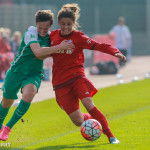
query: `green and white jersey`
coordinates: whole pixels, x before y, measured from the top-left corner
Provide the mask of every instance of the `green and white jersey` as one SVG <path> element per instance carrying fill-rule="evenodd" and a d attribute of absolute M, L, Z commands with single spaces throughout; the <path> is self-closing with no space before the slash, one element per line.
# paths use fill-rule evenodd
<path fill-rule="evenodd" d="M 24 74 L 27 75 L 38 73 L 42 72 L 43 70 L 43 60 L 36 59 L 36 58 L 33 52 L 30 47 L 30 44 L 33 43 L 39 43 L 41 47 L 49 47 L 50 40 L 49 38 L 49 34 L 48 34 L 44 37 L 40 37 L 42 36 L 38 35 L 37 30 L 35 27 L 32 26 L 28 28 L 28 29 L 23 36 L 22 41 L 20 46 L 19 51 L 15 58 L 10 67 L 10 70 L 14 72 L 19 72 Z"/>

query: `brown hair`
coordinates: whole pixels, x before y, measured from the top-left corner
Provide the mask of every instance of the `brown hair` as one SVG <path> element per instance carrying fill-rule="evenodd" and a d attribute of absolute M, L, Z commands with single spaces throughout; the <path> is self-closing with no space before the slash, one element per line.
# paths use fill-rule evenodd
<path fill-rule="evenodd" d="M 79 4 L 73 3 L 71 4 L 67 4 L 63 5 L 63 6 L 60 11 L 59 11 L 57 16 L 58 20 L 58 22 L 63 18 L 71 18 L 72 20 L 75 24 L 74 28 L 75 30 L 78 26 L 79 28 L 78 20 L 80 16 L 79 12 L 80 10 L 79 6 L 77 5 Z"/>
<path fill-rule="evenodd" d="M 35 15 L 36 21 L 36 23 L 41 22 L 50 21 L 50 25 L 52 25 L 54 20 L 54 14 L 50 11 L 52 10 L 38 10 Z"/>

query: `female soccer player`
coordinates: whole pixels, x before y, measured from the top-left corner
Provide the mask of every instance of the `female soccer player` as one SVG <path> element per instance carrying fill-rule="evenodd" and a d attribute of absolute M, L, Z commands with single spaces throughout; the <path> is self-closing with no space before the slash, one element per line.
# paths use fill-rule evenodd
<path fill-rule="evenodd" d="M 37 12 L 35 16 L 36 18 L 36 28 L 31 26 L 25 33 L 22 40 L 19 50 L 19 52 L 16 56 L 9 69 L 6 76 L 3 88 L 3 97 L 2 101 L 0 105 L 0 140 L 6 141 L 8 138 L 9 134 L 11 130 L 10 130 L 22 116 L 26 113 L 30 106 L 31 102 L 32 101 L 40 86 L 42 73 L 41 75 L 43 64 L 43 60 L 37 59 L 35 58 L 38 57 L 42 57 L 46 55 L 49 55 L 58 50 L 66 49 L 71 50 L 72 44 L 69 43 L 65 41 L 62 42 L 56 46 L 50 47 L 49 42 L 50 41 L 48 32 L 50 28 L 53 23 L 53 13 L 49 10 L 41 10 Z M 22 98 L 12 117 L 6 125 L 5 128 L 2 124 L 8 113 L 9 109 L 13 103 L 16 98 L 17 100 L 17 94 L 19 90 L 20 88 L 22 93 Z"/>
<path fill-rule="evenodd" d="M 83 49 L 95 50 L 110 54 L 116 57 L 120 58 L 125 61 L 126 57 L 117 49 L 108 44 L 103 43 L 99 43 L 90 38 L 86 36 L 81 32 L 76 30 L 78 23 L 77 23 L 79 16 L 79 12 L 80 8 L 79 8 L 78 4 L 65 4 L 58 13 L 58 22 L 60 29 L 52 31 L 50 35 L 51 41 L 51 45 L 54 46 L 58 44 L 64 40 L 68 40 L 69 43 L 73 43 L 75 47 L 73 50 L 61 50 L 56 53 L 52 53 L 53 61 L 53 72 L 52 81 L 55 92 L 57 102 L 62 109 L 66 112 L 72 121 L 76 126 L 80 126 L 83 122 L 85 120 L 93 118 L 97 120 L 101 123 L 103 129 L 103 133 L 107 136 L 111 144 L 116 144 L 120 141 L 115 138 L 110 129 L 107 121 L 105 117 L 102 113 L 94 104 L 92 100 L 92 96 L 97 93 L 97 89 L 93 85 L 86 77 L 84 71 L 83 62 L 84 64 L 84 58 Z M 81 113 L 79 106 L 79 98 L 88 112 L 89 113 Z"/>

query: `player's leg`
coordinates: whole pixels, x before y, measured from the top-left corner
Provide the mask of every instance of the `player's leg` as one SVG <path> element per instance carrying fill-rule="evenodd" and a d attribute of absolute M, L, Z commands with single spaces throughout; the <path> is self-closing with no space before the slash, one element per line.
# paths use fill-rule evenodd
<path fill-rule="evenodd" d="M 85 98 L 84 98 L 81 100 L 83 105 L 84 105 L 87 110 L 92 117 L 97 120 L 101 123 L 103 129 L 103 133 L 107 136 L 110 143 L 113 144 L 118 144 L 119 142 L 119 140 L 115 138 L 110 129 L 106 118 L 102 112 L 94 105 L 91 97 L 87 97 Z"/>
<path fill-rule="evenodd" d="M 33 75 L 31 76 L 27 76 L 22 82 L 21 88 L 22 94 L 22 98 L 13 115 L 9 122 L 8 122 L 6 126 L 7 126 L 11 129 L 17 122 L 18 120 L 22 118 L 25 113 L 27 112 L 34 97 L 38 91 L 39 88 L 41 83 L 41 79 L 40 75 Z"/>
<path fill-rule="evenodd" d="M 87 85 L 93 84 L 86 78 L 81 78 L 77 80 L 73 83 L 73 90 L 74 96 L 75 94 L 77 98 L 78 96 L 81 100 L 82 95 L 83 97 L 88 95 L 91 96 L 91 92 L 93 96 L 97 91 L 94 87 L 93 89 L 94 86 L 91 87 L 93 88 L 89 88 L 93 91 L 90 91 L 87 87 Z M 94 118 L 88 113 L 82 113 L 82 115 L 84 119 L 84 121 L 90 119 Z M 89 84 L 87 84 L 86 86 L 87 81 L 91 83 Z"/>
<path fill-rule="evenodd" d="M 103 129 L 103 133 L 107 135 L 109 137 L 107 138 L 114 137 L 110 130 L 108 123 L 104 115 L 103 114 L 94 104 L 91 97 L 85 97 L 87 98 L 83 98 L 81 101 L 84 106 L 89 113 L 94 119 L 98 120 L 101 124 Z"/>
<path fill-rule="evenodd" d="M 93 117 L 88 113 L 82 113 L 80 109 L 79 109 L 75 111 L 70 114 L 68 114 L 73 123 L 77 126 L 81 126 L 81 125 L 84 121 L 89 119 L 93 119 Z"/>
<path fill-rule="evenodd" d="M 3 97 L 2 101 L 0 105 L 0 124 L 3 128 L 3 129 L 0 135 L 0 140 L 2 140 L 2 135 L 4 134 L 2 134 L 5 128 L 2 125 L 3 122 L 8 113 L 9 109 L 13 103 L 15 99 L 19 98 L 17 96 L 18 90 L 19 92 L 20 84 L 21 80 L 17 80 L 20 79 L 21 79 L 21 75 L 18 73 L 11 72 L 11 70 L 8 70 L 7 74 L 6 75 L 5 81 L 2 90 L 3 88 Z"/>
<path fill-rule="evenodd" d="M 17 93 L 18 93 L 20 86 L 20 82 L 18 82 L 18 76 L 20 79 L 20 75 L 16 73 L 12 72 L 9 69 L 8 71 L 5 78 L 4 84 L 2 89 L 3 91 L 3 97 L 2 101 L 0 105 L 0 128 L 2 128 L 2 124 L 4 120 L 8 113 L 9 109 L 13 103 L 15 99 L 19 98 L 17 97 Z"/>
<path fill-rule="evenodd" d="M 84 98 L 85 94 L 86 96 L 89 95 L 90 95 L 90 96 L 95 94 L 97 91 L 96 87 L 95 89 L 91 82 L 86 78 L 84 77 L 85 78 L 81 78 L 77 80 L 73 83 L 73 91 L 74 95 L 77 95 L 75 96 L 81 99 L 82 95 Z M 84 120 L 84 121 L 88 119 L 92 119 L 93 117 L 88 113 L 82 113 Z M 90 88 L 88 88 L 86 87 L 92 85 L 91 87 L 93 88 L 88 87 Z M 86 84 L 87 83 L 89 84 Z"/>
<path fill-rule="evenodd" d="M 85 121 L 89 119 L 93 119 L 93 117 L 88 113 L 82 113 L 84 120 Z"/>
<path fill-rule="evenodd" d="M 37 92 L 37 87 L 33 84 L 27 84 L 27 85 L 23 87 L 22 91 L 23 95 L 22 93 L 22 98 L 19 104 L 15 110 L 13 115 L 10 120 L 6 125 L 6 126 L 10 127 L 10 129 L 16 124 L 18 120 L 20 120 L 23 116 L 28 110 L 30 106 L 31 102 L 32 101 L 34 97 Z"/>
<path fill-rule="evenodd" d="M 94 119 L 98 120 L 101 124 L 103 129 L 103 133 L 107 135 L 107 136 L 110 141 L 110 137 L 114 138 L 114 136 L 111 131 L 109 127 L 108 123 L 104 115 L 103 114 L 94 104 L 91 97 L 97 92 L 96 88 L 93 85 L 87 78 L 81 78 L 80 80 L 76 81 L 74 88 L 74 90 L 78 96 L 81 100 L 82 103 L 86 109 L 93 118 Z"/>
<path fill-rule="evenodd" d="M 91 97 L 94 95 L 91 93 L 96 93 L 97 91 L 96 89 L 90 81 L 86 78 L 82 78 L 78 80 L 77 80 L 75 84 L 74 85 L 74 90 L 78 96 L 81 100 L 82 103 L 86 109 L 92 117 L 100 122 L 102 126 L 103 130 L 103 132 L 109 136 L 113 136 L 110 131 L 110 134 L 109 134 L 106 132 L 110 130 L 106 119 L 104 115 L 96 108 L 93 102 Z"/>
<path fill-rule="evenodd" d="M 3 97 L 3 98 L 0 104 L 0 133 L 1 133 L 4 127 L 3 123 L 5 118 L 6 118 L 7 115 L 10 108 L 14 101 L 13 99 L 7 99 Z"/>
<path fill-rule="evenodd" d="M 1 132 L 0 136 L 0 140 L 3 140 L 3 136 L 5 133 L 5 135 L 9 134 L 10 130 L 9 127 L 7 131 L 7 127 L 3 125 L 3 122 L 7 115 L 10 108 L 14 101 L 13 99 L 7 99 L 3 97 L 2 101 L 0 105 L 0 125 L 1 127 L 0 134 Z"/>
<path fill-rule="evenodd" d="M 73 123 L 77 126 L 79 126 L 83 123 L 84 119 L 84 118 L 80 110 L 79 105 L 79 99 L 76 97 L 71 89 L 72 89 L 71 85 L 68 86 L 61 89 L 55 90 L 56 98 L 58 104 L 67 114 L 70 118 Z"/>
<path fill-rule="evenodd" d="M 31 102 L 32 101 L 40 86 L 41 81 L 40 77 L 36 76 L 34 77 L 30 77 L 23 81 L 22 84 L 22 98 L 19 104 L 15 110 L 13 114 L 13 115 L 9 121 L 6 125 L 0 136 L 0 139 L 4 141 L 6 141 L 8 138 L 9 134 L 11 130 L 10 130 L 24 115 L 28 110 L 30 106 Z"/>
<path fill-rule="evenodd" d="M 37 89 L 35 85 L 33 84 L 29 84 L 25 86 L 24 86 L 22 90 L 23 93 L 22 98 L 19 104 L 15 110 L 11 118 L 4 128 L 0 136 L 0 139 L 4 141 L 6 141 L 8 138 L 12 128 L 24 115 L 28 110 L 30 106 L 31 102 L 33 98 L 37 92 Z"/>
<path fill-rule="evenodd" d="M 94 105 L 91 97 L 87 97 L 85 98 L 84 98 L 81 100 L 83 105 L 84 105 L 87 110 L 92 117 L 97 120 L 101 123 L 103 130 L 103 134 L 104 132 L 105 136 L 106 134 L 111 144 L 116 144 L 120 142 L 115 138 L 110 129 L 106 118 L 102 112 Z"/>
<path fill-rule="evenodd" d="M 84 122 L 83 121 L 90 119 L 94 119 L 93 118 L 89 113 L 82 113 L 79 107 L 79 100 L 77 97 L 76 102 L 74 98 L 75 103 L 74 101 L 74 106 L 77 106 L 71 109 L 73 110 L 69 113 L 68 114 L 73 123 L 77 126 L 82 126 L 80 125 Z"/>
<path fill-rule="evenodd" d="M 68 115 L 72 121 L 76 126 L 81 126 L 82 122 L 83 124 L 84 118 L 80 110 L 81 109 L 79 109 L 75 111 L 70 114 L 68 114 Z"/>

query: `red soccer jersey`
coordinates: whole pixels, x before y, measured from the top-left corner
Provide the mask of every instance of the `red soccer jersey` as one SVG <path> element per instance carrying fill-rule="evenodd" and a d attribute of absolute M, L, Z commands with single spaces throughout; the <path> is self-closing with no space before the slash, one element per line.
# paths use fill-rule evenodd
<path fill-rule="evenodd" d="M 52 54 L 53 60 L 53 66 L 52 81 L 54 88 L 57 84 L 58 85 L 65 83 L 70 80 L 76 77 L 81 75 L 85 75 L 84 72 L 84 66 L 83 68 L 84 60 L 84 56 L 83 49 L 97 50 L 99 51 L 113 55 L 116 53 L 119 53 L 119 50 L 115 48 L 108 44 L 103 43 L 99 43 L 84 35 L 82 32 L 74 30 L 70 35 L 66 36 L 61 36 L 60 33 L 60 29 L 56 30 L 53 30 L 50 35 L 51 41 L 51 46 L 54 46 L 59 44 L 64 40 L 68 40 L 68 42 L 74 42 L 72 43 L 76 46 L 75 47 L 72 51 L 65 50 L 61 50 L 56 53 Z"/>

